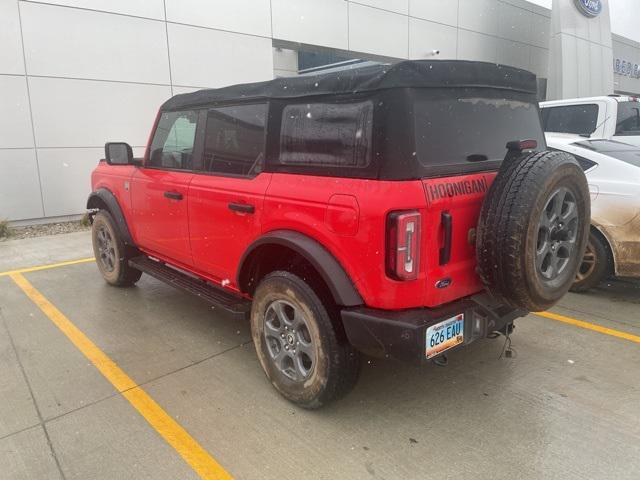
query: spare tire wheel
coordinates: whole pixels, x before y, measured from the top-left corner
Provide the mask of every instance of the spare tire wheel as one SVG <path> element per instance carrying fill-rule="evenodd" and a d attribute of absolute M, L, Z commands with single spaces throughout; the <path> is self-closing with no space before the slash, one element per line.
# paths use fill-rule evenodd
<path fill-rule="evenodd" d="M 571 287 L 585 250 L 589 232 L 590 216 L 590 201 L 586 177 L 574 157 L 564 152 L 546 151 L 538 153 L 525 154 L 513 160 L 505 160 L 483 203 L 477 230 L 476 249 L 479 275 L 489 292 L 506 304 L 529 311 L 539 311 L 547 309 L 557 302 Z"/>

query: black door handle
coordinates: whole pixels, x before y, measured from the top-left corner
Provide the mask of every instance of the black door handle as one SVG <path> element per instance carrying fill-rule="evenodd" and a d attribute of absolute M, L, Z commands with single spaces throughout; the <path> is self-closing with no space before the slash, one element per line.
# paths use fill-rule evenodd
<path fill-rule="evenodd" d="M 183 198 L 183 194 L 179 192 L 171 191 L 166 191 L 165 193 L 164 191 L 164 196 L 169 199 L 178 200 L 182 200 Z"/>
<path fill-rule="evenodd" d="M 452 231 L 452 217 L 450 213 L 446 212 L 441 212 L 441 223 L 444 229 L 444 246 L 440 249 L 439 264 L 443 265 L 447 264 L 450 260 L 451 255 Z"/>
<path fill-rule="evenodd" d="M 254 205 L 241 203 L 228 203 L 228 208 L 233 211 L 238 212 L 252 214 L 256 211 Z"/>

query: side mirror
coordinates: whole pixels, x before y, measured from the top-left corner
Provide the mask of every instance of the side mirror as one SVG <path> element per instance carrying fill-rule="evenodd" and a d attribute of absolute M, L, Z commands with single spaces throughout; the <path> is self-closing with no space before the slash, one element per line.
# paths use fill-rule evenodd
<path fill-rule="evenodd" d="M 106 160 L 109 165 L 130 165 L 134 163 L 133 158 L 133 154 L 131 146 L 129 144 L 122 142 L 109 142 L 105 144 L 105 156 Z"/>

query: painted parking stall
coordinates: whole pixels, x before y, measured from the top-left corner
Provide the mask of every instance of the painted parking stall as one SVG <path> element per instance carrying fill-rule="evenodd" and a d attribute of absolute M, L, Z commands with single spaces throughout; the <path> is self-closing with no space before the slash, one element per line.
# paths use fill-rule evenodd
<path fill-rule="evenodd" d="M 108 379 L 115 394 L 167 445 L 168 452 L 199 478 L 282 478 L 296 474 L 299 478 L 314 478 L 330 471 L 335 478 L 354 478 L 371 469 L 389 478 L 408 478 L 426 467 L 442 475 L 453 474 L 446 466 L 435 466 L 422 454 L 419 460 L 411 453 L 428 447 L 428 439 L 414 427 L 416 414 L 423 426 L 442 429 L 439 438 L 448 448 L 454 443 L 460 447 L 473 440 L 448 433 L 437 421 L 441 405 L 457 405 L 456 398 L 488 407 L 491 399 L 499 399 L 507 406 L 500 413 L 485 410 L 483 417 L 498 424 L 506 418 L 510 429 L 537 431 L 541 424 L 535 417 L 520 426 L 508 406 L 544 411 L 557 427 L 572 430 L 579 424 L 603 425 L 608 422 L 609 432 L 604 434 L 610 446 L 594 450 L 578 438 L 592 439 L 592 430 L 564 439 L 564 448 L 575 449 L 579 442 L 583 451 L 570 468 L 591 475 L 605 475 L 602 455 L 629 467 L 633 443 L 630 436 L 638 429 L 630 403 L 609 399 L 609 408 L 617 418 L 605 410 L 594 410 L 591 401 L 603 401 L 612 395 L 633 399 L 632 374 L 622 364 L 637 355 L 640 329 L 633 326 L 633 303 L 628 303 L 629 309 L 616 311 L 624 323 L 579 314 L 580 304 L 590 299 L 572 294 L 559 308 L 520 320 L 512 337 L 515 358 L 498 360 L 502 342 L 478 344 L 473 353 L 452 355 L 447 369 L 431 367 L 415 369 L 376 360 L 365 367 L 363 384 L 333 409 L 319 417 L 291 408 L 273 393 L 260 399 L 251 394 L 266 387 L 256 373 L 252 348 L 233 348 L 210 359 L 154 374 L 159 380 L 143 380 L 143 385 L 125 372 L 121 364 L 133 365 L 101 332 L 100 324 L 108 322 L 111 335 L 122 342 L 128 338 L 144 341 L 136 325 L 152 322 L 157 328 L 166 322 L 182 325 L 183 335 L 195 335 L 189 326 L 200 323 L 197 312 L 205 312 L 198 301 L 149 279 L 144 290 L 155 290 L 148 298 L 156 302 L 169 295 L 168 303 L 163 307 L 168 317 L 157 325 L 140 301 L 129 298 L 134 292 L 108 288 L 94 281 L 98 279 L 95 267 L 89 259 L 0 272 L 0 305 L 4 316 L 18 313 L 13 306 L 19 300 L 27 311 L 38 311 L 57 333 L 48 340 L 50 350 L 65 341 L 90 362 L 97 375 Z M 270 420 L 288 414 L 296 427 L 307 424 L 306 437 L 314 446 L 291 445 L 296 455 L 304 455 L 310 466 L 301 472 L 276 445 L 288 443 L 291 435 Z M 69 448 L 57 427 L 60 420 L 44 420 L 63 470 L 70 474 L 77 462 L 65 452 Z M 119 299 L 118 315 L 125 311 L 131 312 L 127 322 L 114 321 L 107 312 L 99 314 L 101 303 Z M 509 472 L 510 462 L 497 459 L 475 465 L 475 473 L 488 475 L 497 468 Z M 352 430 L 362 413 L 363 402 L 369 415 L 385 407 L 387 413 L 371 420 L 364 431 Z M 76 293 L 80 284 L 93 297 L 99 312 L 90 313 Z M 611 364 L 604 365 L 585 350 L 616 351 Z M 563 393 L 550 397 L 543 405 L 534 401 L 540 388 Z M 567 460 L 546 456 L 547 469 L 566 469 Z M 635 291 L 623 283 L 617 294 L 619 308 Z M 28 327 L 9 319 L 8 326 L 19 345 L 22 337 L 20 330 Z M 517 471 L 534 473 L 523 450 Z M 479 426 L 498 448 L 504 441 L 503 432 L 495 435 Z M 167 478 L 188 478 L 171 462 Z M 195 337 L 174 344 L 181 351 L 187 352 Z M 4 442 L 20 438 L 9 432 L 9 437 L 0 440 L 0 459 L 5 455 Z M 473 407 L 460 421 L 473 422 L 479 412 Z M 210 323 L 224 326 L 229 320 L 210 314 Z M 616 470 L 616 478 L 632 478 L 630 469 Z M 567 419 L 562 402 L 571 404 L 573 415 Z M 192 310 L 192 317 L 180 321 L 177 314 Z M 480 363 L 470 369 L 466 366 L 473 355 Z M 553 448 L 560 439 L 543 435 Z M 147 357 L 147 370 L 158 360 L 151 355 Z M 553 338 L 571 338 L 573 347 Z M 574 376 L 598 382 L 572 382 Z M 138 378 L 145 369 L 130 367 Z M 92 420 L 76 429 L 91 429 Z M 26 375 L 36 373 L 28 362 Z M 619 372 L 614 377 L 607 373 L 609 367 Z M 132 461 L 121 451 L 123 462 Z M 324 452 L 316 457 L 314 453 L 318 447 Z M 117 450 L 104 458 L 116 458 Z M 399 406 L 388 408 L 391 399 Z M 94 400 L 96 406 L 109 400 Z M 387 430 L 376 435 L 376 427 Z M 552 470 L 542 470 L 552 477 Z"/>

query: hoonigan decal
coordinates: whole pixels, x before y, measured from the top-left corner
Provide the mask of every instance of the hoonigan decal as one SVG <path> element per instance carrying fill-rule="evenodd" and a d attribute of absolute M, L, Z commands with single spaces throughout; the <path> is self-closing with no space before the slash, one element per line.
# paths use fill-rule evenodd
<path fill-rule="evenodd" d="M 486 178 L 482 177 L 476 178 L 478 179 L 463 180 L 456 182 L 445 182 L 437 184 L 433 184 L 427 185 L 427 192 L 431 201 L 433 201 L 441 198 L 452 197 L 477 193 L 485 193 L 488 188 L 488 184 Z"/>

